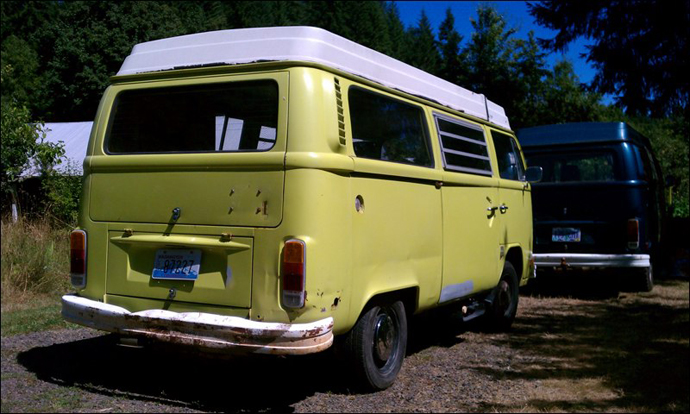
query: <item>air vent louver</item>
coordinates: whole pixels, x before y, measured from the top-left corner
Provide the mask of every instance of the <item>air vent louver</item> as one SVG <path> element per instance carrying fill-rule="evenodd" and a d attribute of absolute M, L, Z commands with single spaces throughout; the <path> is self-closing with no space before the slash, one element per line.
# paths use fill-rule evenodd
<path fill-rule="evenodd" d="M 340 84 L 338 78 L 334 78 L 336 95 L 337 110 L 338 116 L 339 140 L 340 144 L 344 146 L 346 145 L 345 125 L 344 120 L 344 113 L 342 95 Z"/>

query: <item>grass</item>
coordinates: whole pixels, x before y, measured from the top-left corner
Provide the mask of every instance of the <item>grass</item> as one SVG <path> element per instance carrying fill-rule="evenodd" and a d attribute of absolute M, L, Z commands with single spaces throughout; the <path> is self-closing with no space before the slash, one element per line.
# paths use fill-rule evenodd
<path fill-rule="evenodd" d="M 60 316 L 60 297 L 71 290 L 69 279 L 69 242 L 67 229 L 53 227 L 47 220 L 29 221 L 20 219 L 17 223 L 3 219 L 1 225 L 2 234 L 1 243 L 1 261 L 2 335 L 5 336 L 66 326 Z"/>
<path fill-rule="evenodd" d="M 72 328 L 76 328 L 76 325 L 66 323 L 61 316 L 61 305 L 57 304 L 52 304 L 47 306 L 10 311 L 3 312 L 1 323 L 2 335 L 3 337 L 32 332 L 36 332 L 54 329 Z"/>

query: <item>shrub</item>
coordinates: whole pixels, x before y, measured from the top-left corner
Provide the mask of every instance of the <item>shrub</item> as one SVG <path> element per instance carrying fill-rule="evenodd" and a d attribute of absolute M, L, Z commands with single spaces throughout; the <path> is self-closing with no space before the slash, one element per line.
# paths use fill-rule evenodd
<path fill-rule="evenodd" d="M 79 173 L 78 167 L 72 162 L 68 162 L 66 168 L 61 171 L 63 175 L 51 174 L 45 177 L 42 182 L 41 186 L 44 197 L 44 207 L 45 213 L 51 217 L 58 225 L 72 227 L 76 227 L 79 209 L 79 202 L 82 190 L 83 178 Z"/>

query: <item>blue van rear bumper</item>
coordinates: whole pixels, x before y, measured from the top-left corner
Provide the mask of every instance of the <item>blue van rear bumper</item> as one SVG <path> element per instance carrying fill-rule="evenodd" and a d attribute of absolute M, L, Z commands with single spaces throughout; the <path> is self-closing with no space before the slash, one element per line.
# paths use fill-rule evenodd
<path fill-rule="evenodd" d="M 534 256 L 537 267 L 559 267 L 563 266 L 572 267 L 618 268 L 645 268 L 650 267 L 650 256 L 646 254 L 583 254 L 571 253 L 567 254 L 561 253 L 535 253 Z"/>

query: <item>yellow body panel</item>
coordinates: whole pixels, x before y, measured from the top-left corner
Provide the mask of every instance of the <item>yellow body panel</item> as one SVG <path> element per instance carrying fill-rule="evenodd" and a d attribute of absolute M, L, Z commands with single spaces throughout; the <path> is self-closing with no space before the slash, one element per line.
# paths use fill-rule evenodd
<path fill-rule="evenodd" d="M 344 334 L 354 325 L 366 305 L 378 295 L 404 291 L 412 311 L 419 312 L 442 304 L 442 291 L 455 292 L 447 300 L 462 299 L 492 289 L 497 283 L 508 251 L 518 249 L 523 260 L 519 275 L 526 282 L 528 255 L 531 250 L 531 207 L 529 186 L 492 177 L 484 177 L 444 170 L 432 113 L 444 111 L 444 107 L 317 64 L 283 63 L 240 65 L 221 70 L 217 68 L 172 71 L 167 74 L 128 76 L 110 86 L 100 105 L 84 165 L 86 174 L 80 225 L 88 234 L 87 285 L 78 294 L 135 311 L 153 308 L 218 313 L 268 322 L 305 323 L 333 316 L 335 334 Z M 271 79 L 279 85 L 278 124 L 275 146 L 268 152 L 230 153 L 108 155 L 103 147 L 116 94 L 131 89 Z M 347 91 L 354 85 L 421 108 L 427 123 L 432 166 L 424 167 L 356 157 L 353 147 Z M 296 238 L 306 243 L 306 300 L 303 309 L 286 309 L 281 302 L 281 254 L 285 241 Z M 162 246 L 195 246 L 203 251 L 200 278 L 195 281 L 153 281 L 150 277 L 155 251 Z M 488 126 L 481 121 L 446 109 L 444 114 L 472 122 L 485 130 L 493 165 L 495 161 Z M 487 209 L 502 203 L 511 205 L 507 214 L 489 214 Z M 177 222 L 170 218 L 173 207 L 182 209 Z"/>

